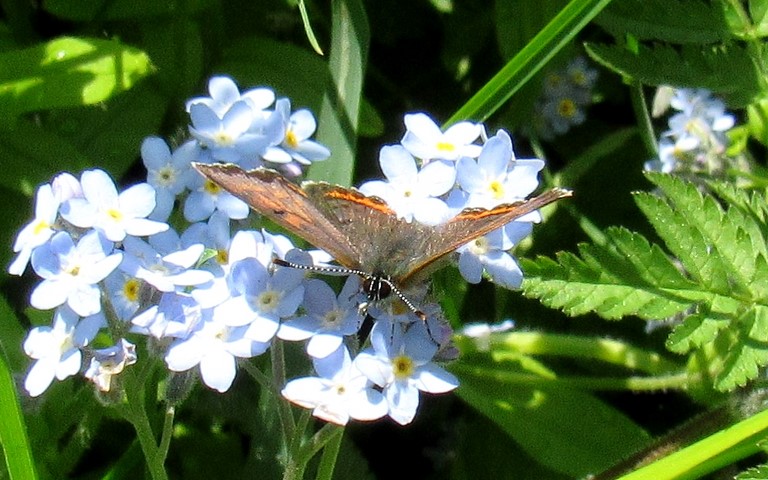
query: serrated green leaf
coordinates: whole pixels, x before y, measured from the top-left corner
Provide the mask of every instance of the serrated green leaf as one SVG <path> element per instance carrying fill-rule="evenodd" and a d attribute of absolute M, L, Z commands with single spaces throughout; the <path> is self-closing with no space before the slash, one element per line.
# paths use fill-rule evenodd
<path fill-rule="evenodd" d="M 646 194 L 637 195 L 637 202 L 670 249 L 676 254 L 690 274 L 713 291 L 726 295 L 758 298 L 752 288 L 757 271 L 756 257 L 766 253 L 766 242 L 763 230 L 756 221 L 739 208 L 729 208 L 726 213 L 712 195 L 703 196 L 694 184 L 684 182 L 670 175 L 648 175 L 649 179 L 663 190 L 665 197 Z"/>
<path fill-rule="evenodd" d="M 733 480 L 768 480 L 768 465 L 763 464 L 758 466 L 751 468 L 738 474 Z"/>
<path fill-rule="evenodd" d="M 701 1 L 659 0 L 624 0 L 613 3 L 596 18 L 596 22 L 619 39 L 629 33 L 639 40 L 655 40 L 681 44 L 688 43 L 713 43 L 728 40 L 731 35 L 720 8 L 710 3 Z"/>
<path fill-rule="evenodd" d="M 575 315 L 592 312 L 611 320 L 632 314 L 647 319 L 666 319 L 682 313 L 686 315 L 667 338 L 667 349 L 682 354 L 699 351 L 709 360 L 692 366 L 692 373 L 701 372 L 704 378 L 713 378 L 717 390 L 731 390 L 757 377 L 758 373 L 768 362 L 768 254 L 766 250 L 768 226 L 765 194 L 758 192 L 749 194 L 721 184 L 712 184 L 722 197 L 701 193 L 699 185 L 664 174 L 649 174 L 648 178 L 659 187 L 660 194 L 638 193 L 635 200 L 670 251 L 678 258 L 679 264 L 672 260 L 656 245 L 650 244 L 644 237 L 620 228 L 609 228 L 598 244 L 580 244 L 578 254 L 560 253 L 555 260 L 544 258 L 521 262 L 526 273 L 523 289 L 526 296 L 537 297 L 545 304 Z"/>
<path fill-rule="evenodd" d="M 4 115 L 16 116 L 21 113 L 56 108 L 89 105 L 101 102 L 131 88 L 139 81 L 151 73 L 152 66 L 148 56 L 144 52 L 116 41 L 65 37 L 25 49 L 0 54 L 0 112 Z"/>
<path fill-rule="evenodd" d="M 758 376 L 760 367 L 768 363 L 768 344 L 765 340 L 768 336 L 768 306 L 754 306 L 731 319 L 728 335 L 719 337 L 719 345 L 718 349 L 722 354 L 722 366 L 715 379 L 715 388 L 722 391 L 730 391 L 737 387 L 741 387 Z"/>
<path fill-rule="evenodd" d="M 699 225 L 689 220 L 677 207 L 688 211 L 698 208 L 705 209 L 705 203 L 703 198 L 693 185 L 678 182 L 665 185 L 665 192 L 672 198 L 668 200 L 658 195 L 643 192 L 636 195 L 635 201 L 673 254 L 681 261 L 683 266 L 695 281 L 702 284 L 707 290 L 726 295 L 731 291 L 727 268 L 720 257 L 712 254 L 714 246 L 712 241 L 704 235 L 717 231 L 716 227 L 722 222 L 722 212 L 711 202 L 706 205 L 710 207 L 705 218 L 709 228 L 697 228 Z"/>
<path fill-rule="evenodd" d="M 666 345 L 669 350 L 677 353 L 684 354 L 694 348 L 700 347 L 711 341 L 717 334 L 721 330 L 730 326 L 730 320 L 728 317 L 716 318 L 702 314 L 697 313 L 687 317 L 673 329 L 667 340 Z"/>
<path fill-rule="evenodd" d="M 631 52 L 622 46 L 614 45 L 601 45 L 589 43 L 586 47 L 587 52 L 595 61 L 620 74 L 649 85 L 674 85 L 678 87 L 689 87 L 706 88 L 727 98 L 729 105 L 736 107 L 748 105 L 762 93 L 761 79 L 755 68 L 752 57 L 744 46 L 733 43 L 722 45 L 690 45 L 674 46 L 662 44 L 650 47 L 641 44 L 636 52 Z M 739 72 L 739 75 L 724 75 L 723 72 Z"/>
<path fill-rule="evenodd" d="M 540 258 L 535 262 L 523 261 L 525 276 L 523 287 L 525 295 L 538 298 L 547 306 L 559 308 L 572 315 L 579 315 L 593 311 L 604 318 L 616 319 L 629 315 L 636 315 L 648 319 L 665 318 L 682 312 L 702 297 L 702 292 L 680 272 L 670 260 L 657 246 L 653 246 L 642 236 L 621 228 L 611 228 L 606 233 L 608 239 L 605 246 L 581 244 L 579 248 L 581 258 L 569 253 L 562 253 L 557 256 L 558 263 L 548 259 Z"/>

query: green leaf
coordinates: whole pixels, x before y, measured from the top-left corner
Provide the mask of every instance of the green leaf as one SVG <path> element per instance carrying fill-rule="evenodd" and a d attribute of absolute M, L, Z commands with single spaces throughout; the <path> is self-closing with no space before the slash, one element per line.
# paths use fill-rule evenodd
<path fill-rule="evenodd" d="M 522 262 L 526 275 L 523 287 L 525 295 L 538 298 L 546 305 L 561 309 L 572 315 L 594 312 L 608 320 L 633 315 L 648 319 L 664 319 L 679 315 L 678 322 L 667 341 L 667 348 L 681 354 L 699 352 L 711 356 L 711 364 L 699 364 L 699 368 L 709 368 L 708 377 L 714 377 L 714 386 L 719 390 L 729 391 L 757 377 L 760 368 L 768 364 L 768 246 L 768 212 L 764 193 L 745 193 L 725 184 L 711 183 L 713 190 L 722 194 L 719 198 L 701 192 L 699 185 L 665 174 L 647 174 L 648 178 L 659 188 L 659 194 L 637 193 L 636 202 L 671 252 L 678 258 L 676 263 L 656 245 L 650 244 L 644 237 L 620 228 L 609 228 L 599 244 L 579 244 L 579 255 L 560 253 L 555 261 L 545 258 Z"/>
<path fill-rule="evenodd" d="M 494 376 L 494 370 L 502 369 L 507 372 L 522 368 L 509 363 L 485 364 L 481 361 L 462 360 L 459 364 L 452 365 L 452 369 L 460 378 L 461 385 L 456 392 L 462 399 L 498 425 L 531 455 L 547 467 L 573 477 L 581 477 L 588 473 L 602 470 L 640 448 L 647 442 L 647 434 L 621 413 L 588 393 L 566 388 L 537 388 L 514 382 L 505 381 Z M 521 366 L 534 360 L 521 360 Z M 615 438 L 621 438 L 622 442 L 615 442 Z M 602 435 L 593 435 L 599 430 Z"/>
<path fill-rule="evenodd" d="M 758 36 L 768 36 L 768 1 L 764 0 L 751 0 L 749 3 L 749 9 L 752 22 L 754 25 L 754 29 Z"/>
<path fill-rule="evenodd" d="M 571 0 L 538 34 L 464 105 L 448 120 L 447 125 L 468 119 L 483 121 L 497 110 L 534 75 L 610 2 L 610 0 Z"/>
<path fill-rule="evenodd" d="M 768 479 L 768 464 L 764 464 L 751 468 L 738 474 L 733 480 L 764 480 Z"/>
<path fill-rule="evenodd" d="M 678 87 L 706 88 L 726 97 L 730 105 L 735 107 L 747 105 L 762 93 L 761 80 L 748 49 L 740 44 L 732 43 L 721 45 L 689 45 L 675 46 L 660 44 L 652 46 L 640 45 L 635 53 L 622 46 L 614 45 L 601 45 L 589 43 L 585 47 L 591 57 L 606 67 L 620 74 L 648 85 L 674 85 Z M 739 75 L 723 75 L 723 72 L 739 72 Z"/>
<path fill-rule="evenodd" d="M 666 345 L 669 350 L 681 354 L 686 353 L 693 348 L 704 346 L 714 338 L 720 330 L 727 328 L 730 324 L 729 318 L 725 317 L 719 318 L 713 318 L 702 313 L 697 313 L 687 317 L 673 329 L 667 340 Z"/>
<path fill-rule="evenodd" d="M 727 351 L 725 355 L 723 369 L 717 376 L 715 380 L 715 385 L 719 390 L 728 391 L 745 385 L 748 381 L 757 377 L 759 373 L 758 367 L 768 364 L 768 313 L 768 306 L 757 306 L 745 312 L 739 319 L 739 329 L 736 341 Z"/>
<path fill-rule="evenodd" d="M 607 240 L 605 245 L 579 244 L 581 258 L 569 253 L 558 253 L 557 262 L 541 257 L 534 262 L 523 260 L 522 264 L 525 274 L 523 287 L 524 295 L 539 298 L 545 305 L 555 308 L 560 308 L 570 315 L 577 315 L 594 312 L 606 319 L 616 319 L 629 315 L 636 315 L 648 319 L 665 318 L 682 312 L 691 306 L 703 294 L 676 267 L 658 246 L 650 244 L 646 239 L 623 228 L 611 228 L 606 232 Z"/>
<path fill-rule="evenodd" d="M 152 72 L 152 66 L 147 55 L 138 49 L 113 41 L 96 39 L 64 37 L 25 49 L 0 54 L 0 114 L 14 116 L 27 112 L 56 108 L 89 105 L 102 102 L 129 89 Z"/>
<path fill-rule="evenodd" d="M 19 120 L 11 130 L 0 129 L 0 160 L 6 173 L 0 176 L 0 185 L 12 190 L 29 194 L 33 193 L 36 186 L 51 179 L 53 173 L 64 170 L 77 171 L 85 167 L 94 165 L 94 161 L 60 135 L 25 120 Z"/>
<path fill-rule="evenodd" d="M 720 6 L 699 0 L 623 0 L 614 2 L 596 18 L 596 23 L 610 32 L 618 39 L 630 34 L 639 40 L 652 40 L 683 44 L 688 43 L 700 44 L 726 41 L 732 37 Z"/>
<path fill-rule="evenodd" d="M 198 13 L 206 8 L 210 8 L 213 2 L 209 0 L 186 0 L 181 4 L 174 2 L 159 2 L 152 0 L 79 0 L 75 2 L 67 0 L 47 0 L 43 4 L 44 10 L 60 18 L 74 21 L 87 22 L 97 20 L 144 20 L 155 17 L 166 17 L 190 15 Z M 183 6 L 183 10 L 179 7 Z"/>
<path fill-rule="evenodd" d="M 12 373 L 21 367 L 22 357 L 19 346 L 23 339 L 24 334 L 16 317 L 5 299 L 0 298 L 0 329 L 2 342 L 0 346 L 0 414 L 3 420 L 0 424 L 0 442 L 5 458 L 5 462 L 10 478 L 15 479 L 35 479 L 37 476 L 31 448 Z"/>
<path fill-rule="evenodd" d="M 758 442 L 766 438 L 768 431 L 768 411 L 761 412 L 736 424 L 712 434 L 653 463 L 620 477 L 624 480 L 653 480 L 711 478 L 706 475 L 733 464 L 742 459 L 759 452 Z"/>
<path fill-rule="evenodd" d="M 312 179 L 319 179 L 343 185 L 349 185 L 353 177 L 357 151 L 357 141 L 363 81 L 367 60 L 369 41 L 369 33 L 368 20 L 361 0 L 333 0 L 332 5 L 332 26 L 329 68 L 331 80 L 328 84 L 319 114 L 317 139 L 331 149 L 332 154 L 329 159 L 312 165 L 308 177 Z"/>

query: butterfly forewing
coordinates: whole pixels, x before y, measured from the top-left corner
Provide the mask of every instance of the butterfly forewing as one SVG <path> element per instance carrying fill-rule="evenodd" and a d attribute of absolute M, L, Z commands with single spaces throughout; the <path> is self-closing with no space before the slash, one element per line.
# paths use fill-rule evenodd
<path fill-rule="evenodd" d="M 462 211 L 447 222 L 429 229 L 429 233 L 420 238 L 414 247 L 419 249 L 419 256 L 413 259 L 408 266 L 407 274 L 398 280 L 405 282 L 431 264 L 465 244 L 505 225 L 525 215 L 551 203 L 561 198 L 572 196 L 572 191 L 565 189 L 555 188 L 529 200 L 500 205 L 491 209 L 468 208 Z"/>
<path fill-rule="evenodd" d="M 330 254 L 341 264 L 349 268 L 360 268 L 359 257 L 347 248 L 349 240 L 342 230 L 326 218 L 325 213 L 318 209 L 302 189 L 277 172 L 269 169 L 255 169 L 246 172 L 238 166 L 231 164 L 204 164 L 194 163 L 194 167 L 202 174 L 225 190 L 249 204 L 253 209 L 316 247 L 324 250 Z"/>

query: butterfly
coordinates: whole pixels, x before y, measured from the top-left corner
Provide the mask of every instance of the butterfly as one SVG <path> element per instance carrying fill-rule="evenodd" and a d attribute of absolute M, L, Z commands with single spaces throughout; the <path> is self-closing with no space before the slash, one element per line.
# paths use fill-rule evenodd
<path fill-rule="evenodd" d="M 214 183 L 247 203 L 256 211 L 282 227 L 328 253 L 344 268 L 329 270 L 341 273 L 355 273 L 363 278 L 363 290 L 371 301 L 381 300 L 394 292 L 418 317 L 424 315 L 402 292 L 404 288 L 422 281 L 432 267 L 459 247 L 505 225 L 518 218 L 557 200 L 573 195 L 569 189 L 555 188 L 528 200 L 500 205 L 491 209 L 469 208 L 463 210 L 445 223 L 433 226 L 403 220 L 380 198 L 367 196 L 356 190 L 322 182 L 305 182 L 299 186 L 274 170 L 263 168 L 246 171 L 233 164 L 209 164 L 193 163 L 194 168 Z M 275 264 L 300 268 L 308 267 L 276 259 Z"/>

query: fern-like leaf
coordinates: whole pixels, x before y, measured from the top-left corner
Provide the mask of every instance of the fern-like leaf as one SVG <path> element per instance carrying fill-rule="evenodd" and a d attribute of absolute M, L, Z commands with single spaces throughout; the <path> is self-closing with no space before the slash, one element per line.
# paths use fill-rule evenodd
<path fill-rule="evenodd" d="M 714 355 L 711 374 L 718 390 L 730 390 L 756 377 L 760 367 L 768 364 L 768 217 L 765 194 L 748 194 L 722 184 L 713 184 L 713 190 L 721 195 L 703 194 L 696 185 L 669 175 L 648 174 L 648 178 L 659 187 L 662 194 L 638 193 L 635 200 L 673 256 L 640 235 L 621 228 L 608 228 L 602 244 L 580 244 L 578 254 L 560 253 L 555 260 L 544 258 L 522 262 L 526 277 L 523 286 L 525 295 L 537 298 L 550 307 L 559 308 L 571 315 L 593 312 L 607 319 L 617 319 L 631 315 L 654 321 L 676 317 L 679 321 L 667 340 L 667 347 L 673 352 L 684 354 L 707 350 L 707 355 Z"/>

